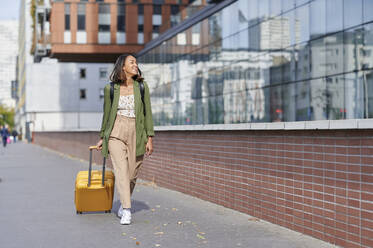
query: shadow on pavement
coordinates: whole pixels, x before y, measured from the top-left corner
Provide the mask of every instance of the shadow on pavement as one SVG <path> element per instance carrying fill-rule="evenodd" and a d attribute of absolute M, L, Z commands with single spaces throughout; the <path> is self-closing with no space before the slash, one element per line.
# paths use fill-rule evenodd
<path fill-rule="evenodd" d="M 131 211 L 132 213 L 139 212 L 143 210 L 148 210 L 150 209 L 148 205 L 141 201 L 133 200 L 132 199 L 131 206 L 132 204 Z M 113 205 L 112 212 L 117 213 L 118 210 L 120 206 L 120 201 L 118 200 L 113 203 Z"/>

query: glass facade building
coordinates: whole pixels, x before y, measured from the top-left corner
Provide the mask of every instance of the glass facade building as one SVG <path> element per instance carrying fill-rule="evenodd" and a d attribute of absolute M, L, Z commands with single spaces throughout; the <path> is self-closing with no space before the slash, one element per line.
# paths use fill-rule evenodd
<path fill-rule="evenodd" d="M 184 30 L 177 29 L 173 34 L 138 56 L 140 66 L 150 87 L 154 121 L 157 126 L 173 125 L 222 124 L 259 122 L 328 120 L 373 118 L 373 0 L 237 0 L 195 23 L 189 19 L 192 24 Z"/>

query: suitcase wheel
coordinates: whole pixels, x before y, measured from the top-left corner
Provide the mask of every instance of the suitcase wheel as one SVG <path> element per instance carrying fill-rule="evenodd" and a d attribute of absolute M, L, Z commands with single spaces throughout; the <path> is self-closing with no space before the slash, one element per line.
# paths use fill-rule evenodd
<path fill-rule="evenodd" d="M 76 211 L 76 214 L 82 214 L 82 211 Z"/>
<path fill-rule="evenodd" d="M 105 213 L 111 213 L 111 210 L 106 210 Z"/>

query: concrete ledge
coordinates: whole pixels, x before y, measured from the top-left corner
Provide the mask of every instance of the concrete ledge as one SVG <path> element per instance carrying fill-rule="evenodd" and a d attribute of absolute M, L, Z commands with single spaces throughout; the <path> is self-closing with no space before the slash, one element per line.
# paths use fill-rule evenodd
<path fill-rule="evenodd" d="M 357 129 L 358 127 L 357 120 L 355 119 L 351 119 L 353 120 L 331 120 L 330 123 L 330 129 Z"/>
<path fill-rule="evenodd" d="M 258 123 L 250 123 L 228 124 L 217 124 L 195 125 L 184 125 L 156 126 L 154 127 L 155 131 L 187 131 L 230 130 L 327 130 L 350 129 L 373 129 L 373 119 L 350 119 L 348 120 L 334 120 L 312 121 L 286 122 Z M 99 129 L 67 129 L 63 130 L 53 130 L 35 131 L 38 132 L 99 132 Z"/>
<path fill-rule="evenodd" d="M 196 125 L 185 125 L 163 126 L 156 126 L 154 131 L 195 131 L 199 130 L 203 131 L 210 130 L 325 130 L 348 129 L 373 129 L 373 119 L 350 119 L 348 120 L 333 120 L 311 121 L 287 122 L 258 123 L 251 123 L 229 124 L 218 124 Z"/>
<path fill-rule="evenodd" d="M 357 123 L 358 129 L 372 129 L 373 127 L 373 119 L 359 119 Z"/>
<path fill-rule="evenodd" d="M 305 128 L 305 123 L 304 121 L 301 121 L 297 122 L 284 122 L 285 126 L 284 130 L 304 130 Z"/>

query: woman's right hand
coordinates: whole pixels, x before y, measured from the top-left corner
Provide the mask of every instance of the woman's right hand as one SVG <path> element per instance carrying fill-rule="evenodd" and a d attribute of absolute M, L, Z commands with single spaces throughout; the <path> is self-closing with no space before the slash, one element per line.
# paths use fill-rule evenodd
<path fill-rule="evenodd" d="M 103 140 L 102 138 L 97 142 L 96 147 L 97 145 L 97 150 L 102 150 L 102 146 Z"/>

